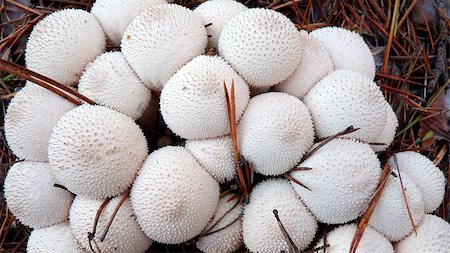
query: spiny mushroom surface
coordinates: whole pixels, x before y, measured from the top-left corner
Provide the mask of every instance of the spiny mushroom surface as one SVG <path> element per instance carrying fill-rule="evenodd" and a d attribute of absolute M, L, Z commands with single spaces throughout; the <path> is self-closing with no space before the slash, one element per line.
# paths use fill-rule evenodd
<path fill-rule="evenodd" d="M 370 79 L 373 80 L 375 76 L 375 63 L 374 58 L 369 48 L 362 37 L 357 33 L 343 28 L 335 27 L 325 27 L 314 30 L 309 34 L 324 45 L 332 60 L 333 61 L 334 69 L 338 70 L 343 69 L 347 69 L 357 71 L 363 74 Z"/>
<path fill-rule="evenodd" d="M 105 107 L 100 106 L 82 105 L 65 114 L 57 123 L 49 140 L 49 160 L 52 171 L 59 182 L 77 195 L 86 195 L 96 198 L 104 198 L 118 195 L 127 189 L 131 184 L 147 155 L 147 143 L 144 135 L 139 127 L 132 119 L 125 115 Z"/>
<path fill-rule="evenodd" d="M 287 17 L 280 13 L 272 10 L 257 8 L 253 8 L 241 12 L 230 19 L 223 29 L 219 39 L 219 54 L 232 65 L 243 78 L 252 86 L 272 86 L 287 79 L 295 70 L 301 60 L 302 44 L 300 34 L 295 26 Z"/>
<path fill-rule="evenodd" d="M 72 202 L 72 195 L 65 190 L 55 187 L 56 179 L 51 173 L 50 167 L 48 163 L 31 162 L 23 161 L 14 164 L 10 169 L 5 179 L 4 188 L 5 197 L 10 211 L 23 224 L 33 228 L 41 228 L 50 226 L 67 220 L 69 213 L 69 209 Z"/>
<path fill-rule="evenodd" d="M 316 232 L 317 226 L 317 222 L 313 216 L 298 198 L 289 182 L 283 179 L 269 179 L 258 184 L 253 190 L 250 197 L 250 202 L 244 208 L 243 223 L 242 221 L 244 243 L 249 250 L 253 252 L 288 252 L 289 248 L 278 223 L 273 211 L 277 209 L 279 217 L 287 232 L 300 251 L 305 249 L 312 241 Z"/>
<path fill-rule="evenodd" d="M 140 226 L 147 235 L 154 240 L 161 243 L 174 244 L 185 242 L 199 234 L 206 226 L 214 214 L 219 200 L 219 184 L 205 171 L 201 167 L 184 147 L 168 147 L 156 150 L 149 155 L 133 185 L 131 193 L 131 202 Z"/>
<path fill-rule="evenodd" d="M 172 75 L 182 66 L 196 56 L 204 53 L 207 43 L 207 33 L 200 17 L 187 8 L 173 4 L 152 6 L 139 14 L 130 24 L 124 33 L 121 44 L 122 51 L 126 59 L 139 77 L 150 89 L 160 90 Z M 175 53 L 174 49 L 182 49 Z"/>
<path fill-rule="evenodd" d="M 379 152 L 384 151 L 390 146 L 394 139 L 398 125 L 398 119 L 396 114 L 390 104 L 386 102 L 386 120 L 383 129 L 377 139 L 376 143 L 379 144 L 384 144 L 382 145 L 371 145 L 372 149 L 376 152 Z"/>
<path fill-rule="evenodd" d="M 38 73 L 51 78 L 65 85 L 75 86 L 85 66 L 92 61 L 105 50 L 106 42 L 105 35 L 97 19 L 91 14 L 83 10 L 73 9 L 65 9 L 50 14 L 35 25 L 27 41 L 25 54 L 26 66 L 30 69 Z"/>
<path fill-rule="evenodd" d="M 323 45 L 317 40 L 305 31 L 301 31 L 300 33 L 302 40 L 303 48 L 300 62 L 295 71 L 289 78 L 281 83 L 274 86 L 274 90 L 281 91 L 288 93 L 301 99 L 305 95 L 306 95 L 311 88 L 325 76 L 334 70 L 333 64 L 330 56 Z"/>
<path fill-rule="evenodd" d="M 121 200 L 122 196 L 119 196 L 112 199 L 101 212 L 98 220 L 96 234 L 94 239 L 99 249 L 103 252 L 134 253 L 145 252 L 150 246 L 152 242 L 141 230 L 137 222 L 131 206 L 130 200 L 126 199 L 120 207 L 114 218 L 112 224 L 109 228 L 104 241 L 101 241 L 100 238 L 110 219 L 115 209 Z M 70 227 L 75 237 L 85 249 L 90 249 L 89 243 L 88 233 L 92 232 L 96 214 L 104 200 L 98 200 L 87 197 L 77 196 L 74 201 L 70 210 Z"/>
<path fill-rule="evenodd" d="M 321 147 L 297 167 L 302 168 L 309 168 L 306 170 L 294 171 L 290 175 L 309 188 L 309 190 L 292 181 L 291 182 L 296 192 L 320 222 L 331 224 L 341 224 L 357 218 L 365 209 L 376 188 L 381 172 L 380 163 L 376 155 L 368 144 L 357 141 L 345 139 L 335 139 Z"/>
<path fill-rule="evenodd" d="M 183 138 L 190 139 L 200 139 L 218 137 L 229 134 L 229 126 L 226 105 L 226 101 L 223 84 L 225 83 L 230 91 L 232 82 L 234 83 L 236 98 L 236 120 L 239 120 L 249 100 L 249 88 L 245 82 L 221 57 L 215 56 L 207 56 L 203 55 L 195 58 L 182 67 L 166 84 L 162 90 L 160 99 L 161 113 L 165 122 L 172 131 Z"/>
<path fill-rule="evenodd" d="M 194 9 L 194 13 L 200 16 L 205 26 L 211 24 L 206 28 L 208 35 L 210 35 L 208 46 L 213 47 L 217 49 L 218 45 L 218 41 L 223 28 L 230 19 L 237 14 L 243 11 L 248 9 L 246 6 L 239 2 L 232 0 L 210 0 L 204 2 Z"/>
<path fill-rule="evenodd" d="M 151 92 L 138 78 L 126 61 L 121 52 L 108 52 L 99 56 L 96 60 L 89 64 L 80 79 L 78 86 L 78 91 L 82 94 L 99 104 L 110 108 L 127 115 L 135 120 L 140 118 L 149 105 L 151 98 Z"/>
<path fill-rule="evenodd" d="M 245 112 L 240 121 L 237 129 L 241 154 L 254 166 L 254 170 L 264 175 L 279 175 L 287 171 L 297 165 L 305 153 L 313 143 L 314 139 L 314 129 L 308 109 L 298 98 L 281 92 L 272 92 L 259 95 L 251 99 Z"/>
<path fill-rule="evenodd" d="M 403 152 L 397 153 L 389 159 L 389 163 L 394 170 L 398 168 L 401 172 L 405 172 L 414 182 L 419 189 L 423 198 L 425 206 L 425 213 L 433 213 L 441 204 L 444 198 L 446 179 L 442 171 L 434 165 L 432 161 L 419 153 L 411 151 Z"/>
<path fill-rule="evenodd" d="M 233 194 L 227 194 L 220 199 L 213 219 L 211 220 L 202 233 L 206 233 L 200 237 L 196 243 L 197 248 L 206 253 L 228 253 L 235 252 L 240 248 L 243 243 L 242 232 L 242 203 L 238 203 L 240 198 L 233 198 Z"/>
<path fill-rule="evenodd" d="M 318 138 L 324 138 L 333 135 L 346 129 L 347 127 L 352 126 L 360 130 L 344 136 L 347 138 L 353 138 L 367 142 L 376 142 L 385 125 L 386 117 L 385 99 L 377 85 L 365 76 L 357 72 L 349 70 L 337 70 L 324 77 L 320 82 L 316 84 L 304 98 L 304 102 L 309 109 L 311 113 Z"/>
<path fill-rule="evenodd" d="M 60 253 L 62 252 L 67 253 L 80 253 L 84 252 L 81 247 L 76 240 L 71 231 L 69 226 L 69 222 L 64 222 L 50 227 L 42 228 L 33 230 L 30 235 L 27 244 L 27 253 Z"/>
<path fill-rule="evenodd" d="M 395 245 L 395 249 L 397 253 L 428 253 L 447 252 L 450 248 L 450 226 L 448 222 L 434 215 L 428 214 L 424 216 L 422 223 L 418 226 L 417 231 L 417 235 L 412 234 L 402 240 Z"/>
<path fill-rule="evenodd" d="M 97 19 L 101 25 L 107 37 L 107 41 L 110 46 L 119 46 L 124 32 L 133 19 L 141 12 L 150 7 L 155 5 L 166 4 L 168 3 L 164 0 L 96 0 L 92 7 L 91 12 Z"/>
<path fill-rule="evenodd" d="M 390 175 L 381 197 L 374 211 L 369 223 L 373 228 L 388 238 L 392 242 L 399 241 L 414 231 L 413 229 L 404 198 L 402 194 L 402 189 L 399 177 L 397 173 L 396 176 Z M 412 218 L 416 226 L 421 222 L 424 216 L 424 202 L 420 190 L 409 176 L 405 173 L 400 173 L 401 176 Z"/>
<path fill-rule="evenodd" d="M 43 162 L 48 161 L 48 142 L 53 128 L 58 120 L 67 112 L 75 108 L 75 105 L 55 94 L 28 81 L 25 87 L 18 91 L 9 104 L 5 118 L 4 127 L 6 140 L 9 147 L 18 158 L 33 161 Z"/>

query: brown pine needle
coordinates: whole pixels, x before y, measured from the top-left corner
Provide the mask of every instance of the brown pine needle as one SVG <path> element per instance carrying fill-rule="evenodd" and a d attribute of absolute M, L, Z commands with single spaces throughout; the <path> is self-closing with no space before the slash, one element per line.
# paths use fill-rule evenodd
<path fill-rule="evenodd" d="M 96 215 L 94 219 L 93 229 L 91 233 L 89 232 L 87 236 L 88 236 L 88 238 L 89 246 L 92 252 L 95 252 L 92 246 L 92 243 L 90 242 L 94 241 L 94 244 L 98 247 L 95 241 L 95 236 L 99 219 L 101 214 L 104 209 L 108 204 L 110 202 L 111 198 L 106 198 L 98 209 Z"/>
<path fill-rule="evenodd" d="M 282 175 L 284 176 L 282 177 L 284 177 L 289 180 L 292 181 L 297 184 L 301 186 L 310 191 L 312 190 L 306 186 L 296 179 L 294 178 L 290 175 L 286 173 Z"/>
<path fill-rule="evenodd" d="M 132 189 L 128 189 L 123 195 L 120 201 L 115 208 L 104 230 L 100 239 L 100 240 L 102 243 L 105 239 L 110 227 L 112 224 L 116 215 L 120 208 L 123 204 L 129 195 L 131 190 Z"/>
<path fill-rule="evenodd" d="M 289 235 L 287 231 L 281 221 L 279 217 L 278 212 L 275 208 L 273 211 L 273 212 L 279 226 L 283 236 L 285 239 L 288 245 L 289 249 L 289 253 L 300 253 L 300 251 L 292 239 Z"/>
<path fill-rule="evenodd" d="M 210 232 L 223 218 L 239 205 L 242 201 L 242 199 L 238 200 L 240 201 L 235 201 L 237 202 L 215 222 L 210 228 L 199 235 L 199 237 L 201 237 L 206 236 L 219 231 L 223 229 L 225 229 L 223 228 L 221 229 L 216 231 Z M 233 222 L 225 226 L 225 228 L 227 227 L 234 223 L 236 221 L 233 221 Z"/>

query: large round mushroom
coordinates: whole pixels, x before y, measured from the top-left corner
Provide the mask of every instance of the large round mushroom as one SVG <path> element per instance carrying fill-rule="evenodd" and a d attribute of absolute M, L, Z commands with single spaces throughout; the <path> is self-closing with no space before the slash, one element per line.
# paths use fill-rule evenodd
<path fill-rule="evenodd" d="M 28 239 L 27 246 L 27 252 L 30 253 L 82 253 L 84 252 L 80 244 L 76 240 L 69 227 L 69 222 L 64 222 L 59 224 L 44 228 L 34 229 L 31 233 Z"/>

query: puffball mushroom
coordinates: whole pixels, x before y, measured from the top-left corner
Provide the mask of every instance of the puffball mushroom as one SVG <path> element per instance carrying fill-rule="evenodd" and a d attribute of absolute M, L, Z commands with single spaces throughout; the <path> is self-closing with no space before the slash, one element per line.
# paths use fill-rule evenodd
<path fill-rule="evenodd" d="M 275 217 L 273 211 L 277 209 L 279 217 L 287 232 L 300 251 L 306 248 L 312 241 L 316 232 L 317 226 L 317 222 L 313 216 L 296 195 L 289 182 L 283 179 L 269 179 L 258 184 L 253 190 L 250 196 L 250 202 L 245 206 L 244 210 L 243 223 L 242 221 L 244 243 L 249 250 L 253 252 L 288 252 L 289 248 Z"/>
<path fill-rule="evenodd" d="M 218 42 L 219 54 L 232 65 L 243 78 L 252 86 L 272 86 L 285 80 L 293 74 L 301 59 L 302 49 L 302 43 L 300 34 L 294 24 L 284 15 L 275 11 L 261 8 L 253 8 L 241 12 L 230 19 L 223 29 Z"/>
<path fill-rule="evenodd" d="M 107 37 L 107 42 L 112 46 L 119 46 L 124 32 L 133 19 L 141 12 L 150 7 L 155 5 L 166 4 L 168 3 L 164 0 L 96 0 L 92 7 L 91 12 L 97 19 L 101 25 Z"/>
<path fill-rule="evenodd" d="M 369 223 L 373 228 L 388 238 L 392 242 L 399 241 L 411 233 L 413 229 L 404 198 L 402 194 L 402 189 L 398 175 L 394 176 L 390 174 L 388 180 L 380 199 L 374 211 Z M 420 190 L 409 176 L 405 173 L 400 173 L 401 176 L 411 214 L 416 226 L 421 222 L 424 216 L 424 202 Z"/>
<path fill-rule="evenodd" d="M 439 207 L 443 201 L 445 191 L 446 179 L 442 171 L 437 167 L 434 164 L 431 160 L 417 152 L 409 151 L 397 153 L 389 159 L 389 163 L 394 171 L 398 168 L 401 172 L 407 173 L 409 177 L 413 180 L 416 185 L 420 190 L 425 206 L 425 212 L 430 213 L 434 212 Z"/>
<path fill-rule="evenodd" d="M 93 62 L 89 64 L 80 79 L 78 86 L 78 91 L 82 94 L 99 104 L 110 108 L 127 115 L 135 120 L 141 117 L 149 105 L 151 98 L 151 93 L 139 79 L 129 66 L 121 52 L 108 52 L 101 55 Z"/>
<path fill-rule="evenodd" d="M 230 136 L 223 136 L 225 137 L 197 140 L 186 140 L 185 147 L 208 173 L 219 183 L 224 183 L 233 179 L 236 175 L 233 144 Z"/>
<path fill-rule="evenodd" d="M 354 236 L 357 228 L 356 224 L 347 224 L 336 228 L 326 235 L 326 244 L 329 244 L 330 246 L 326 248 L 326 252 L 331 253 L 348 253 L 350 249 L 352 242 Z M 394 249 L 392 245 L 384 236 L 380 234 L 371 227 L 366 227 L 357 249 L 356 253 L 394 253 Z M 324 245 L 324 239 L 322 238 L 316 246 L 315 248 L 320 247 Z M 324 253 L 324 250 L 319 250 L 318 253 Z"/>
<path fill-rule="evenodd" d="M 5 179 L 4 190 L 7 203 L 11 213 L 25 225 L 34 228 L 41 228 L 50 226 L 67 220 L 70 206 L 72 202 L 72 195 L 67 191 L 53 186 L 57 182 L 55 178 L 51 173 L 50 167 L 48 163 L 31 162 L 23 161 L 14 164 L 10 169 Z"/>
<path fill-rule="evenodd" d="M 331 57 L 335 70 L 347 69 L 356 71 L 361 73 L 370 79 L 373 80 L 375 76 L 375 63 L 374 58 L 369 48 L 362 37 L 358 33 L 339 27 L 325 27 L 314 30 L 309 34 L 324 46 Z"/>
<path fill-rule="evenodd" d="M 129 25 L 123 36 L 121 46 L 122 51 L 126 59 L 143 82 L 151 89 L 160 90 L 172 75 L 182 66 L 196 56 L 204 53 L 207 43 L 207 33 L 200 17 L 187 8 L 173 4 L 164 4 L 150 7 L 138 15 Z M 179 49 L 175 54 L 174 49 Z"/>
<path fill-rule="evenodd" d="M 383 145 L 371 145 L 372 149 L 376 152 L 379 152 L 384 151 L 390 146 L 394 139 L 398 125 L 398 119 L 396 114 L 390 104 L 386 102 L 386 119 L 385 124 L 382 131 L 378 137 L 376 142 L 379 144 L 383 143 Z"/>
<path fill-rule="evenodd" d="M 153 152 L 149 155 L 133 185 L 131 193 L 131 202 L 139 224 L 142 229 L 149 237 L 158 242 L 169 244 L 176 244 L 188 241 L 200 233 L 206 226 L 214 214 L 219 200 L 219 184 L 205 171 L 201 167 L 184 147 L 173 147 L 167 146 Z"/>
<path fill-rule="evenodd" d="M 321 43 L 305 31 L 299 31 L 302 39 L 303 49 L 301 59 L 294 73 L 286 80 L 281 83 L 274 86 L 274 90 L 281 91 L 288 93 L 301 99 L 305 95 L 306 95 L 311 88 L 325 76 L 332 72 L 334 69 L 331 58 L 326 49 Z"/>
<path fill-rule="evenodd" d="M 310 168 L 310 170 L 303 170 L 291 172 L 291 176 L 309 188 L 309 190 L 292 181 L 291 183 L 297 193 L 306 205 L 320 222 L 330 224 L 341 224 L 355 219 L 363 212 L 372 196 L 377 186 L 381 171 L 380 163 L 376 155 L 368 144 L 357 141 L 345 139 L 335 139 L 320 148 L 298 166 L 300 168 Z"/>
<path fill-rule="evenodd" d="M 324 138 L 340 132 L 351 126 L 359 129 L 358 131 L 345 135 L 345 138 L 354 138 L 366 142 L 376 142 L 385 125 L 386 119 L 386 110 L 384 97 L 377 85 L 365 76 L 357 72 L 349 70 L 337 70 L 324 77 L 320 82 L 316 84 L 304 98 L 304 102 L 309 109 L 311 113 L 316 131 L 319 138 Z"/>
<path fill-rule="evenodd" d="M 25 159 L 31 161 L 43 162 L 48 161 L 48 156 L 47 152 L 49 139 L 53 128 L 58 120 L 67 112 L 75 108 L 75 105 L 63 98 L 53 93 L 30 82 L 27 82 L 26 86 L 16 93 L 9 105 L 5 117 L 4 127 L 6 139 L 8 146 L 19 159 Z"/>
<path fill-rule="evenodd" d="M 229 253 L 236 252 L 241 246 L 243 242 L 242 233 L 242 204 L 236 202 L 239 202 L 239 198 L 233 198 L 233 194 L 227 194 L 220 199 L 214 217 L 205 228 L 204 232 L 209 233 L 200 237 L 196 243 L 197 248 L 206 253 Z"/>
<path fill-rule="evenodd" d="M 202 55 L 195 58 L 184 66 L 167 82 L 162 91 L 160 98 L 161 114 L 165 122 L 172 131 L 183 138 L 190 139 L 198 139 L 218 137 L 229 134 L 229 127 L 227 110 L 223 84 L 225 82 L 229 91 L 233 80 L 234 84 L 236 97 L 236 120 L 239 120 L 249 100 L 249 88 L 242 78 L 221 58 L 217 56 L 206 56 Z"/>
<path fill-rule="evenodd" d="M 115 209 L 121 200 L 122 196 L 119 196 L 112 199 L 102 211 L 99 217 L 97 225 L 97 230 L 94 239 L 99 249 L 103 252 L 115 252 L 132 253 L 145 252 L 153 242 L 140 229 L 132 210 L 130 200 L 126 199 L 120 207 L 109 229 L 104 241 L 101 241 L 100 238 L 110 219 Z M 75 237 L 85 249 L 90 249 L 89 242 L 88 233 L 92 233 L 94 221 L 98 210 L 104 201 L 82 196 L 77 196 L 74 201 L 70 210 L 70 227 Z"/>
<path fill-rule="evenodd" d="M 210 35 L 208 46 L 211 47 L 218 48 L 218 41 L 223 28 L 230 19 L 237 14 L 243 11 L 249 9 L 244 5 L 236 1 L 232 0 L 210 0 L 205 2 L 204 2 L 194 9 L 194 13 L 200 16 L 202 20 L 204 25 L 211 24 L 206 28 L 208 35 Z"/>
<path fill-rule="evenodd" d="M 250 101 L 247 108 L 238 125 L 237 129 L 241 154 L 251 163 L 254 165 L 254 170 L 259 173 L 265 175 L 280 175 L 289 170 L 298 164 L 303 156 L 313 143 L 314 139 L 314 131 L 312 121 L 308 109 L 299 99 L 285 93 L 275 92 L 270 92 L 253 97 Z"/>
<path fill-rule="evenodd" d="M 49 160 L 52 171 L 58 181 L 72 192 L 78 195 L 87 195 L 94 198 L 104 198 L 118 195 L 127 189 L 131 184 L 147 155 L 147 143 L 144 135 L 139 127 L 132 119 L 125 115 L 105 107 L 88 105 L 82 105 L 65 114 L 56 124 L 49 141 Z"/>
<path fill-rule="evenodd" d="M 412 234 L 405 238 L 401 241 L 396 244 L 395 249 L 397 253 L 410 253 L 417 252 L 426 253 L 447 252 L 450 248 L 450 226 L 448 222 L 434 215 L 426 214 L 422 222 L 417 229 L 417 235 Z"/>
<path fill-rule="evenodd" d="M 65 9 L 53 13 L 47 16 L 35 25 L 27 41 L 25 54 L 26 66 L 30 69 L 38 73 L 51 78 L 63 84 L 70 86 L 74 86 L 77 82 L 82 72 L 87 64 L 92 61 L 105 50 L 106 42 L 105 35 L 97 19 L 91 14 L 83 10 L 73 9 Z"/>
<path fill-rule="evenodd" d="M 60 252 L 69 253 L 80 253 L 84 252 L 81 247 L 76 240 L 71 231 L 69 226 L 69 222 L 66 222 L 51 226 L 51 227 L 42 228 L 32 230 L 27 243 L 27 252 L 32 253 L 62 253 Z"/>

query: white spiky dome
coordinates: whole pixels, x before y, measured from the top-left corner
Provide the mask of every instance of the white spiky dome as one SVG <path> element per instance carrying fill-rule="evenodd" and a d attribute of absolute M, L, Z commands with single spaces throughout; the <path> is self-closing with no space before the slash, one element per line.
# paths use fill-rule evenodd
<path fill-rule="evenodd" d="M 180 69 L 166 84 L 162 90 L 160 100 L 161 114 L 169 128 L 176 134 L 187 139 L 198 139 L 218 137 L 229 134 L 229 127 L 225 95 L 223 85 L 224 81 L 230 92 L 232 81 L 234 81 L 236 104 L 236 120 L 239 120 L 249 100 L 249 88 L 243 79 L 221 58 L 217 56 L 207 56 L 203 55 L 195 58 Z"/>
<path fill-rule="evenodd" d="M 104 198 L 118 195 L 127 189 L 131 184 L 147 155 L 147 143 L 144 135 L 139 127 L 132 119 L 125 115 L 105 107 L 100 106 L 82 105 L 65 114 L 56 124 L 49 141 L 49 160 L 52 171 L 59 182 L 77 195 L 86 195 L 96 198 Z"/>
<path fill-rule="evenodd" d="M 231 138 L 230 136 L 225 136 L 223 137 L 198 140 L 187 140 L 185 146 L 185 147 L 199 163 L 217 182 L 222 183 L 233 180 L 236 174 L 234 156 L 234 151 Z"/>
<path fill-rule="evenodd" d="M 80 253 L 84 252 L 81 247 L 77 242 L 71 231 L 69 226 L 69 222 L 65 222 L 49 227 L 37 229 L 33 230 L 30 235 L 27 244 L 27 252 L 32 253 L 62 253 L 60 252 L 69 253 Z"/>
<path fill-rule="evenodd" d="M 426 214 L 422 222 L 417 229 L 417 236 L 414 234 L 412 234 L 396 244 L 395 249 L 397 253 L 416 253 L 414 252 L 426 253 L 447 252 L 450 248 L 450 226 L 448 222 L 434 215 Z"/>
<path fill-rule="evenodd" d="M 97 19 L 102 27 L 107 37 L 108 44 L 112 46 L 119 46 L 124 32 L 133 19 L 141 12 L 150 7 L 155 5 L 166 4 L 168 3 L 164 0 L 96 0 L 92 7 L 91 12 Z"/>
<path fill-rule="evenodd" d="M 95 17 L 91 14 L 83 10 L 73 9 L 65 9 L 53 13 L 47 16 L 35 25 L 27 41 L 25 54 L 26 66 L 30 69 L 38 73 L 51 78 L 66 85 L 72 86 L 76 84 L 85 66 L 104 51 L 106 44 L 105 35 L 100 25 Z"/>
<path fill-rule="evenodd" d="M 206 28 L 208 35 L 210 35 L 208 46 L 213 47 L 217 49 L 218 45 L 218 41 L 223 28 L 228 22 L 232 17 L 241 12 L 248 9 L 245 5 L 236 1 L 232 0 L 210 0 L 204 2 L 194 9 L 194 13 L 200 16 L 202 20 L 204 25 L 211 24 Z"/>
<path fill-rule="evenodd" d="M 253 8 L 241 12 L 230 19 L 223 29 L 219 39 L 219 54 L 232 65 L 243 78 L 252 86 L 272 86 L 285 80 L 293 73 L 300 62 L 302 50 L 302 43 L 300 35 L 295 26 L 287 17 L 280 13 L 272 10 L 257 8 Z"/>
<path fill-rule="evenodd" d="M 380 163 L 376 155 L 368 144 L 346 139 L 335 139 L 320 148 L 297 167 L 305 167 L 311 169 L 291 172 L 291 176 L 296 179 L 310 189 L 309 190 L 291 181 L 291 183 L 300 197 L 319 221 L 323 223 L 334 224 L 339 224 L 347 222 L 357 218 L 365 209 L 377 186 L 381 171 Z"/>
<path fill-rule="evenodd" d="M 207 33 L 200 17 L 187 8 L 173 4 L 152 6 L 138 15 L 130 24 L 124 33 L 121 44 L 122 51 L 126 59 L 139 77 L 150 89 L 160 90 L 172 75 L 182 66 L 196 56 L 204 53 L 207 43 Z M 173 52 L 177 49 L 176 53 Z"/>
<path fill-rule="evenodd" d="M 398 119 L 396 114 L 390 104 L 386 102 L 386 117 L 385 124 L 382 131 L 378 137 L 375 143 L 382 144 L 384 145 L 371 145 L 373 150 L 376 152 L 379 152 L 384 151 L 390 146 L 394 139 L 398 125 Z"/>
<path fill-rule="evenodd" d="M 120 207 L 114 218 L 112 224 L 109 228 L 104 241 L 101 241 L 100 238 L 112 215 L 122 198 L 121 195 L 110 200 L 101 213 L 98 220 L 95 237 L 94 236 L 95 243 L 102 252 L 133 253 L 145 252 L 153 242 L 141 230 L 137 222 L 131 206 L 130 200 L 126 199 Z M 86 249 L 90 249 L 88 237 L 88 233 L 93 233 L 93 226 L 97 213 L 104 200 L 98 200 L 87 197 L 77 196 L 74 201 L 70 210 L 70 227 L 75 237 L 82 246 Z"/>
<path fill-rule="evenodd" d="M 250 202 L 244 208 L 243 223 L 242 221 L 244 243 L 249 250 L 253 252 L 288 252 L 289 248 L 274 215 L 273 210 L 277 209 L 279 217 L 287 232 L 300 251 L 305 249 L 312 241 L 316 232 L 317 226 L 317 222 L 313 216 L 303 204 L 297 196 L 288 181 L 281 179 L 269 179 L 258 184 L 253 190 L 250 197 Z"/>
<path fill-rule="evenodd" d="M 373 80 L 375 76 L 375 61 L 370 49 L 367 45 L 362 37 L 358 33 L 339 27 L 325 27 L 314 30 L 309 34 L 324 45 L 332 59 L 335 70 L 346 69 L 357 71 L 363 74 L 370 79 Z"/>
<path fill-rule="evenodd" d="M 151 92 L 138 78 L 126 61 L 121 52 L 108 52 L 101 55 L 93 62 L 89 64 L 80 79 L 78 86 L 78 91 L 98 104 L 111 108 L 128 116 L 135 120 L 141 117 L 150 104 L 151 96 Z"/>
<path fill-rule="evenodd" d="M 360 128 L 358 131 L 345 135 L 346 138 L 355 138 L 362 141 L 369 142 L 376 142 L 378 137 L 384 128 L 386 117 L 385 99 L 377 85 L 365 76 L 357 72 L 349 70 L 337 70 L 324 77 L 320 82 L 316 84 L 304 98 L 304 102 L 311 112 L 317 134 L 319 138 L 324 138 L 342 131 L 351 125 L 356 128 Z"/>
<path fill-rule="evenodd" d="M 434 165 L 432 161 L 419 153 L 411 151 L 406 151 L 395 154 L 396 160 L 393 156 L 389 159 L 389 163 L 394 170 L 397 169 L 397 164 L 401 172 L 405 172 L 414 182 L 421 192 L 424 201 L 426 213 L 432 213 L 440 206 L 444 198 L 446 179 L 442 171 Z"/>
<path fill-rule="evenodd" d="M 332 72 L 334 70 L 332 60 L 325 47 L 317 40 L 313 37 L 308 35 L 307 31 L 301 31 L 300 34 L 302 39 L 303 49 L 300 62 L 295 71 L 288 79 L 273 87 L 276 90 L 288 93 L 301 99 L 305 95 L 306 95 L 311 88 L 325 76 Z"/>
<path fill-rule="evenodd" d="M 219 184 L 205 171 L 201 167 L 184 147 L 165 147 L 151 153 L 145 162 L 132 188 L 131 195 L 131 200 L 139 225 L 148 236 L 157 242 L 169 244 L 175 244 L 188 241 L 200 233 L 206 226 L 214 214 L 219 200 Z"/>
<path fill-rule="evenodd" d="M 329 244 L 330 246 L 326 248 L 326 252 L 331 253 L 348 253 L 350 250 L 351 244 L 357 228 L 356 224 L 347 224 L 334 229 L 326 235 L 326 244 Z M 384 236 L 380 234 L 371 227 L 367 227 L 359 243 L 356 253 L 394 253 L 394 249 L 391 243 Z M 317 244 L 315 248 L 320 247 L 324 245 L 324 239 L 322 238 Z M 318 253 L 324 253 L 324 250 L 319 250 Z"/>
<path fill-rule="evenodd" d="M 242 204 L 236 202 L 239 202 L 239 198 L 233 198 L 233 194 L 227 194 L 220 199 L 213 219 L 209 223 L 204 230 L 205 235 L 200 237 L 196 243 L 197 248 L 206 253 L 228 253 L 235 252 L 240 248 L 243 243 L 242 232 Z"/>
<path fill-rule="evenodd" d="M 302 157 L 311 146 L 314 140 L 314 131 L 311 117 L 306 106 L 297 98 L 288 94 L 279 92 L 272 92 L 259 95 L 251 99 L 246 110 L 239 123 L 237 131 L 238 131 L 239 145 L 241 154 L 253 165 L 256 172 L 266 175 L 279 175 L 289 170 L 297 165 L 300 161 Z"/>
<path fill-rule="evenodd" d="M 9 105 L 6 113 L 4 125 L 5 135 L 8 146 L 19 159 L 25 159 L 31 161 L 43 162 L 48 161 L 48 156 L 47 152 L 49 139 L 53 128 L 58 120 L 67 112 L 74 108 L 75 105 L 63 98 L 53 93 L 30 82 L 27 82 L 26 86 L 16 93 Z"/>
<path fill-rule="evenodd" d="M 10 169 L 5 179 L 4 189 L 6 201 L 11 212 L 23 224 L 33 228 L 38 228 L 47 227 L 67 220 L 70 206 L 72 202 L 72 195 L 67 191 L 53 186 L 57 182 L 55 178 L 51 173 L 50 167 L 48 163 L 32 162 L 23 161 L 14 164 Z"/>
<path fill-rule="evenodd" d="M 413 228 L 411 222 L 404 199 L 400 182 L 398 175 L 396 174 L 396 176 L 390 175 L 380 199 L 369 222 L 372 227 L 385 236 L 392 242 L 398 241 L 413 232 Z M 424 202 L 420 190 L 412 180 L 406 173 L 401 173 L 401 176 L 411 214 L 416 226 L 421 222 L 424 216 Z M 397 173 L 394 168 L 394 172 Z"/>

